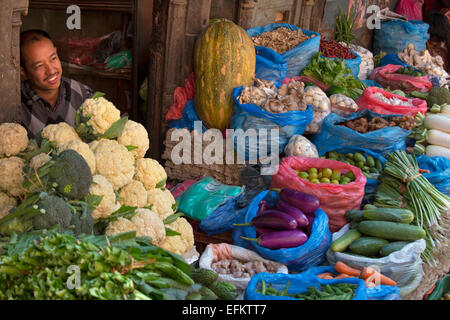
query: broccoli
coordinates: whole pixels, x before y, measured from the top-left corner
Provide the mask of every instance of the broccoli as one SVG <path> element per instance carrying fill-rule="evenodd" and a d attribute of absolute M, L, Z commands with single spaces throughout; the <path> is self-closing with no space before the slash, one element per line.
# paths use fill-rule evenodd
<path fill-rule="evenodd" d="M 72 218 L 72 214 L 67 204 L 63 199 L 53 195 L 44 195 L 41 199 L 37 204 L 39 208 L 45 210 L 45 214 L 37 215 L 33 217 L 32 221 L 34 230 L 38 230 L 47 229 L 52 227 L 58 224 L 61 228 L 62 231 L 66 230 L 69 226 L 71 222 Z"/>
<path fill-rule="evenodd" d="M 92 174 L 89 166 L 83 157 L 77 152 L 71 149 L 63 150 L 59 155 L 53 156 L 52 160 L 48 162 L 37 170 L 36 173 L 32 172 L 26 172 L 27 177 L 23 187 L 31 193 L 38 191 L 40 189 L 44 189 L 44 191 L 50 191 L 54 188 L 59 195 L 75 200 L 80 200 L 89 194 L 89 189 L 93 180 Z"/>
<path fill-rule="evenodd" d="M 450 104 L 450 90 L 444 87 L 434 87 L 428 92 L 428 96 L 426 100 L 427 101 L 427 105 L 430 107 L 436 104 L 437 105 Z"/>
<path fill-rule="evenodd" d="M 73 231 L 75 235 L 84 234 L 94 234 L 94 220 L 91 213 L 91 209 L 85 204 L 81 204 L 80 206 L 71 206 L 72 212 L 72 218 L 70 224 L 69 229 Z"/>

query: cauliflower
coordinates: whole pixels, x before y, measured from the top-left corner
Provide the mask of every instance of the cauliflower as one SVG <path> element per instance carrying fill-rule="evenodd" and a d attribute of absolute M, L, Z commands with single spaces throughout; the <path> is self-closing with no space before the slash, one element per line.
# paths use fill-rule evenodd
<path fill-rule="evenodd" d="M 120 233 L 132 231 L 136 231 L 136 236 L 149 236 L 152 240 L 152 244 L 157 246 L 165 240 L 166 238 L 165 226 L 163 222 L 158 216 L 157 214 L 150 210 L 145 208 L 136 208 L 136 214 L 133 218 L 129 220 L 121 217 L 114 221 L 109 223 L 106 229 L 105 234 L 111 236 Z"/>
<path fill-rule="evenodd" d="M 148 196 L 147 201 L 147 206 L 153 205 L 152 210 L 156 212 L 163 220 L 173 213 L 172 205 L 176 202 L 170 190 L 166 189 L 162 190 L 163 189 L 155 188 L 157 189 L 148 190 L 147 192 Z"/>
<path fill-rule="evenodd" d="M 16 155 L 23 151 L 27 148 L 29 142 L 27 132 L 24 127 L 17 123 L 2 123 L 0 126 L 0 155 L 4 154 L 8 157 L 11 156 Z"/>
<path fill-rule="evenodd" d="M 90 118 L 86 123 L 93 128 L 94 134 L 103 134 L 109 129 L 112 124 L 120 119 L 120 111 L 115 107 L 113 103 L 102 97 L 92 98 L 86 99 L 80 107 L 81 111 L 81 115 L 84 117 Z"/>
<path fill-rule="evenodd" d="M 172 223 L 166 226 L 182 235 L 176 236 L 168 236 L 159 246 L 164 249 L 177 254 L 182 255 L 190 250 L 194 245 L 194 238 L 193 229 L 189 222 L 184 218 L 180 217 Z"/>
<path fill-rule="evenodd" d="M 88 144 L 95 156 L 96 162 L 96 173 L 104 176 L 113 186 L 114 190 L 117 190 L 124 186 L 132 181 L 135 174 L 135 169 L 134 165 L 135 159 L 131 152 L 128 151 L 126 147 L 118 143 L 116 140 L 101 139 Z"/>
<path fill-rule="evenodd" d="M 136 180 L 141 181 L 144 185 L 147 191 L 154 189 L 158 186 L 159 188 L 163 184 L 162 186 L 165 186 L 165 182 L 167 179 L 167 174 L 164 169 L 159 163 L 159 162 L 153 159 L 149 158 L 143 158 L 141 159 L 137 159 L 135 164 L 136 172 L 134 178 Z"/>
<path fill-rule="evenodd" d="M 78 135 L 74 128 L 65 122 L 61 122 L 57 124 L 52 124 L 48 125 L 42 129 L 42 135 L 41 133 L 42 138 L 55 142 L 58 149 L 62 145 L 73 140 L 81 141 L 81 139 Z"/>
<path fill-rule="evenodd" d="M 49 161 L 52 159 L 51 156 L 45 153 L 42 153 L 35 156 L 31 159 L 29 163 L 29 167 L 30 167 L 37 170 L 39 168 L 44 165 Z"/>
<path fill-rule="evenodd" d="M 119 195 L 119 200 L 121 204 L 129 206 L 141 208 L 147 206 L 147 191 L 141 181 L 133 180 L 129 183 L 121 188 Z"/>
<path fill-rule="evenodd" d="M 11 196 L 18 197 L 22 195 L 24 190 L 23 189 L 22 184 L 24 180 L 23 173 L 23 169 L 25 162 L 24 160 L 15 156 L 11 156 L 13 157 L 0 159 L 0 189 L 7 191 Z"/>
<path fill-rule="evenodd" d="M 73 140 L 71 141 L 66 143 L 62 145 L 61 146 L 58 150 L 58 154 L 63 151 L 69 149 L 71 149 L 79 153 L 84 159 L 87 163 L 90 169 L 92 174 L 95 174 L 96 168 L 96 159 L 94 154 L 87 143 L 77 140 Z"/>
<path fill-rule="evenodd" d="M 112 185 L 104 176 L 100 175 L 93 175 L 93 182 L 90 187 L 89 192 L 92 196 L 93 195 L 103 196 L 102 200 L 96 208 L 91 214 L 94 220 L 97 220 L 101 218 L 106 218 L 114 212 L 120 208 L 120 203 L 116 202 L 116 196 Z"/>
<path fill-rule="evenodd" d="M 134 146 L 138 148 L 131 151 L 136 159 L 143 158 L 149 148 L 149 139 L 147 131 L 143 125 L 137 122 L 131 120 L 127 120 L 121 134 L 118 138 L 117 141 L 121 144 L 125 146 Z"/>
<path fill-rule="evenodd" d="M 1 191 L 0 192 L 0 208 L 7 206 L 16 206 L 17 204 L 17 200 L 13 197 L 11 197 L 5 193 Z"/>

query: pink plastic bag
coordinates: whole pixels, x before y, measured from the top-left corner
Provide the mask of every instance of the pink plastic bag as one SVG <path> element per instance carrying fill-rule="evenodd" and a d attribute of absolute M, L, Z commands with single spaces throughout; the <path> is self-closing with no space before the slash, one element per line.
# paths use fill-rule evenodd
<path fill-rule="evenodd" d="M 386 91 L 381 88 L 377 87 L 369 87 L 364 90 L 363 94 L 356 100 L 359 110 L 368 109 L 374 112 L 381 114 L 392 115 L 396 115 L 415 116 L 419 112 L 425 114 L 427 110 L 427 104 L 425 100 L 415 98 L 413 99 L 409 99 Z M 373 95 L 376 93 L 380 93 L 386 98 L 391 99 L 395 98 L 405 102 L 407 102 L 411 105 L 394 105 L 386 103 L 377 99 Z"/>
<path fill-rule="evenodd" d="M 183 182 L 176 185 L 171 192 L 175 199 L 176 199 L 185 191 L 191 186 L 199 180 L 192 179 L 190 180 L 186 180 Z"/>
<path fill-rule="evenodd" d="M 405 92 L 417 91 L 422 92 L 428 92 L 433 86 L 433 85 L 427 76 L 422 76 L 416 77 L 408 75 L 394 73 L 398 70 L 403 67 L 399 65 L 395 65 L 389 64 L 388 65 L 374 69 L 370 75 L 370 79 L 374 80 L 386 88 L 388 87 L 393 90 L 397 89 L 401 90 Z"/>
<path fill-rule="evenodd" d="M 405 16 L 410 20 L 417 20 L 421 21 L 423 20 L 422 13 L 422 9 L 424 2 L 424 0 L 400 0 L 395 9 L 394 12 Z"/>
<path fill-rule="evenodd" d="M 195 87 L 195 75 L 193 71 L 185 81 L 184 87 L 179 87 L 175 88 L 173 98 L 173 102 L 165 116 L 165 120 L 169 121 L 170 120 L 177 120 L 182 118 L 183 111 L 188 101 L 194 97 Z"/>
<path fill-rule="evenodd" d="M 342 162 L 326 159 L 291 156 L 283 159 L 276 174 L 272 176 L 272 181 L 271 188 L 289 188 L 313 195 L 319 199 L 321 209 L 325 211 L 329 218 L 329 226 L 331 232 L 336 232 L 347 223 L 344 215 L 348 210 L 359 209 L 363 199 L 365 192 L 366 177 L 362 174 L 362 171 L 358 168 Z M 315 184 L 299 177 L 296 171 L 306 171 L 311 168 L 327 168 L 340 170 L 342 174 L 352 171 L 356 180 L 346 185 L 340 185 L 323 183 Z"/>

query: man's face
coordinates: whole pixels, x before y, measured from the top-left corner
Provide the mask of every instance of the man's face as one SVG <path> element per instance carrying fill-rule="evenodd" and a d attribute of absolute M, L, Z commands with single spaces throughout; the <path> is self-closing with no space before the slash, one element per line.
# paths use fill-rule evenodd
<path fill-rule="evenodd" d="M 41 40 L 25 44 L 22 48 L 22 53 L 24 65 L 22 68 L 22 72 L 27 78 L 33 88 L 39 91 L 52 91 L 59 88 L 61 80 L 62 70 L 61 63 L 57 54 L 57 50 L 51 41 L 46 38 L 42 38 Z"/>

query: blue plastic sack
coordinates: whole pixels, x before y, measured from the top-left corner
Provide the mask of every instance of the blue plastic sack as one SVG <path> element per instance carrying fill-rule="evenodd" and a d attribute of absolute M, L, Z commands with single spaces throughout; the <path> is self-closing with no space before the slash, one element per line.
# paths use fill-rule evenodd
<path fill-rule="evenodd" d="M 399 20 L 382 21 L 380 29 L 375 29 L 373 37 L 373 53 L 376 55 L 383 52 L 396 54 L 400 52 L 411 43 L 415 45 L 417 51 L 426 50 L 426 44 L 429 39 L 429 25 L 421 21 L 412 20 L 407 22 Z"/>
<path fill-rule="evenodd" d="M 365 287 L 367 298 L 369 300 L 401 300 L 399 287 L 395 286 L 381 285 L 371 288 Z M 320 274 L 330 272 L 336 275 L 339 273 L 331 266 L 319 266 L 317 267 L 313 267 L 304 272 L 304 273 L 309 275 L 316 276 Z"/>
<path fill-rule="evenodd" d="M 362 59 L 360 55 L 354 51 L 351 52 L 357 57 L 354 59 L 344 59 L 344 60 L 346 67 L 350 69 L 351 71 L 351 75 L 353 75 L 357 80 L 359 75 L 360 69 L 360 65 L 362 61 Z M 322 55 L 323 58 L 331 60 L 335 60 L 337 58 L 329 58 Z"/>
<path fill-rule="evenodd" d="M 216 209 L 228 200 L 241 194 L 243 190 L 242 187 L 226 185 L 214 180 L 211 176 L 206 176 L 192 185 L 177 198 L 178 203 L 178 210 L 187 216 L 195 220 L 201 221 L 209 215 Z"/>
<path fill-rule="evenodd" d="M 186 128 L 190 131 L 194 130 L 194 122 L 197 121 L 201 121 L 198 117 L 198 116 L 195 110 L 194 99 L 190 99 L 187 103 L 184 109 L 183 110 L 182 118 L 177 120 L 172 120 L 168 123 L 170 128 L 174 128 L 181 129 Z M 206 131 L 206 127 L 205 127 L 202 122 L 202 132 Z"/>
<path fill-rule="evenodd" d="M 312 232 L 308 240 L 302 245 L 298 247 L 292 248 L 274 250 L 262 247 L 257 242 L 245 240 L 240 238 L 241 235 L 250 238 L 256 238 L 256 232 L 254 228 L 250 226 L 244 226 L 234 227 L 232 236 L 234 244 L 254 251 L 264 258 L 270 260 L 277 261 L 286 265 L 289 270 L 301 271 L 307 269 L 312 266 L 319 265 L 325 261 L 325 255 L 331 241 L 331 233 L 328 224 L 329 219 L 327 215 L 322 209 L 318 209 L 315 213 L 315 217 L 312 228 Z M 249 206 L 243 223 L 249 223 L 256 215 L 260 201 L 266 199 L 271 206 L 276 204 L 278 197 L 276 192 L 272 192 L 267 198 L 269 191 L 264 191 L 254 198 Z"/>
<path fill-rule="evenodd" d="M 320 41 L 320 33 L 302 29 L 302 31 L 305 35 L 310 36 L 314 35 L 315 36 L 301 43 L 296 47 L 282 54 L 280 54 L 269 48 L 266 49 L 273 51 L 275 55 L 280 55 L 282 58 L 288 65 L 287 77 L 299 76 L 301 72 L 311 61 L 313 54 L 319 51 Z M 299 28 L 294 25 L 283 23 L 273 23 L 260 27 L 255 27 L 247 30 L 247 32 L 251 37 L 256 36 L 269 31 L 275 30 L 281 27 L 284 27 L 290 30 L 298 30 Z M 254 46 L 259 50 L 260 46 Z"/>
<path fill-rule="evenodd" d="M 313 107 L 309 105 L 306 111 L 291 111 L 277 114 L 268 112 L 256 105 L 252 104 L 240 104 L 238 100 L 243 87 L 238 87 L 233 90 L 234 108 L 231 118 L 231 127 L 234 131 L 233 135 L 234 147 L 239 157 L 247 161 L 256 160 L 262 157 L 272 154 L 281 154 L 293 135 L 301 135 L 305 132 L 306 128 L 311 122 L 313 118 Z M 248 137 L 245 137 L 245 144 L 240 143 L 239 135 L 243 132 L 235 131 L 241 129 L 246 133 L 250 129 L 256 130 L 258 141 L 252 144 Z M 271 135 L 271 129 L 278 129 L 278 137 Z M 267 153 L 260 154 L 260 147 L 265 146 Z M 278 144 L 278 150 L 271 150 L 272 143 Z M 266 129 L 267 138 L 263 135 L 263 131 L 259 132 L 260 129 Z M 281 83 L 274 83 L 278 88 Z"/>
<path fill-rule="evenodd" d="M 355 147 L 345 147 L 341 148 L 336 148 L 328 151 L 335 151 L 342 154 L 352 153 L 359 152 L 364 152 L 366 157 L 367 156 L 371 156 L 375 159 L 381 160 L 380 161 L 384 168 L 384 166 L 387 160 L 381 155 L 377 153 L 365 148 Z M 365 188 L 365 194 L 372 194 L 376 193 L 377 186 L 379 185 L 379 181 L 374 179 L 367 178 Z M 319 152 L 319 156 L 323 156 L 326 152 Z"/>
<path fill-rule="evenodd" d="M 402 115 L 385 115 L 376 113 L 366 109 L 355 113 L 347 117 L 343 117 L 333 113 L 326 117 L 319 133 L 312 136 L 312 142 L 317 148 L 320 155 L 337 148 L 354 147 L 365 148 L 382 155 L 398 150 L 406 150 L 406 139 L 412 130 L 405 130 L 397 126 L 393 127 L 388 127 L 362 134 L 356 131 L 338 124 L 349 120 L 353 120 L 362 117 L 369 119 L 376 117 L 381 117 L 385 119 L 389 119 Z"/>
<path fill-rule="evenodd" d="M 430 157 L 423 155 L 417 158 L 418 164 L 421 169 L 425 169 L 430 171 L 430 173 L 424 173 L 423 175 L 430 183 L 434 185 L 437 190 L 446 195 L 450 197 L 450 160 L 444 157 L 439 156 L 435 157 Z"/>
<path fill-rule="evenodd" d="M 245 216 L 247 211 L 248 207 L 241 208 L 238 204 L 243 196 L 242 194 L 237 197 L 229 198 L 224 204 L 220 206 L 216 209 L 209 215 L 201 221 L 200 226 L 201 229 L 210 236 L 230 231 L 233 229 L 233 223 L 240 223 Z"/>
<path fill-rule="evenodd" d="M 288 65 L 283 59 L 280 55 L 271 49 L 264 47 L 258 47 L 260 46 L 255 47 L 256 57 L 255 78 L 259 79 L 277 81 L 281 82 L 285 79 L 287 75 Z"/>
<path fill-rule="evenodd" d="M 284 274 L 278 273 L 274 274 L 270 273 L 259 273 L 254 275 L 249 282 L 244 294 L 244 300 L 299 300 L 292 297 L 285 296 L 264 295 L 256 291 L 261 291 L 262 279 L 266 283 L 266 287 L 270 286 L 277 290 L 282 291 L 284 290 L 289 282 L 288 294 L 297 294 L 306 291 L 311 286 L 319 289 L 320 285 L 346 283 L 353 284 L 357 284 L 358 286 L 355 293 L 355 297 L 351 300 L 368 300 L 365 283 L 362 279 L 355 278 L 339 279 L 333 280 L 335 279 L 326 280 L 307 273 L 295 274 Z"/>
<path fill-rule="evenodd" d="M 383 88 L 383 86 L 374 80 L 361 80 L 366 87 L 376 87 Z"/>
<path fill-rule="evenodd" d="M 403 67 L 413 67 L 411 66 L 402 60 L 398 57 L 397 53 L 387 53 L 380 61 L 378 67 L 382 67 L 390 64 L 393 65 L 399 65 Z"/>

